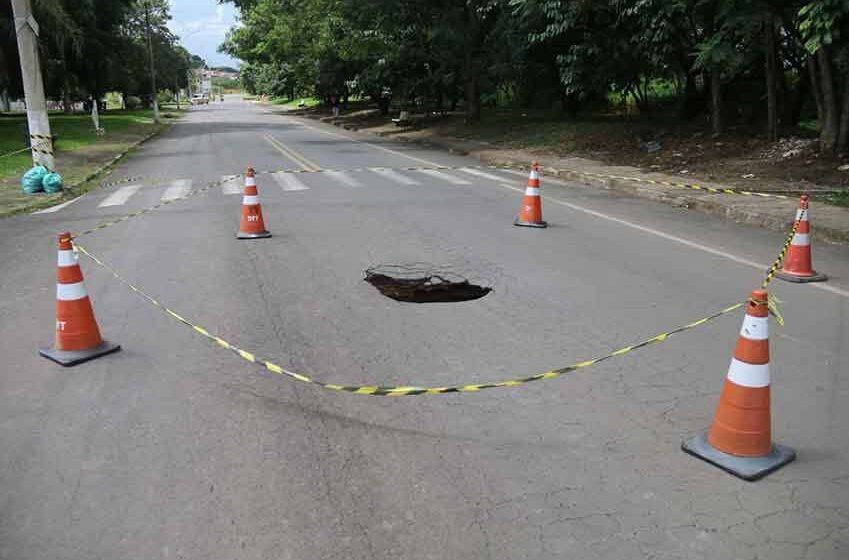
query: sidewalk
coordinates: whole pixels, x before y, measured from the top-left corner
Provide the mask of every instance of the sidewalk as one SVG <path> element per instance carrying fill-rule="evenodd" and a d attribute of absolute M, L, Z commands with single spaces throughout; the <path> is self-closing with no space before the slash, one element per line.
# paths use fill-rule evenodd
<path fill-rule="evenodd" d="M 578 157 L 560 157 L 520 150 L 505 149 L 486 142 L 441 136 L 426 128 L 412 129 L 400 128 L 391 123 L 368 127 L 360 115 L 353 113 L 336 119 L 308 112 L 290 111 L 291 114 L 333 124 L 346 129 L 447 150 L 453 153 L 471 156 L 488 165 L 527 168 L 532 160 L 539 160 L 542 172 L 588 186 L 605 188 L 735 221 L 779 231 L 789 231 L 793 224 L 798 203 L 797 195 L 791 194 L 785 199 L 714 193 L 692 189 L 641 182 L 651 180 L 659 182 L 698 184 L 703 187 L 720 189 L 727 186 L 697 179 L 644 171 L 635 167 L 606 165 L 600 162 Z M 812 228 L 817 240 L 849 245 L 849 208 L 814 202 Z M 769 187 L 755 182 L 749 189 L 759 192 L 769 192 Z M 591 175 L 613 175 L 618 177 L 600 177 Z"/>

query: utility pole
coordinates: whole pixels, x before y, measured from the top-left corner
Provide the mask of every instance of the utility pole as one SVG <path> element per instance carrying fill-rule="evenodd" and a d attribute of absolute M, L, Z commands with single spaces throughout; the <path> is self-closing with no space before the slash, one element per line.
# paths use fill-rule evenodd
<path fill-rule="evenodd" d="M 150 4 L 146 0 L 144 5 L 145 13 L 145 19 L 149 59 L 149 63 L 152 87 L 154 122 L 156 124 L 160 124 L 160 119 L 157 95 L 156 81 L 153 50 L 151 33 L 150 12 Z"/>
<path fill-rule="evenodd" d="M 22 75 L 33 161 L 34 165 L 42 165 L 52 172 L 55 167 L 52 138 L 45 100 L 44 89 L 37 44 L 38 26 L 31 12 L 30 0 L 12 0 L 12 4 Z"/>

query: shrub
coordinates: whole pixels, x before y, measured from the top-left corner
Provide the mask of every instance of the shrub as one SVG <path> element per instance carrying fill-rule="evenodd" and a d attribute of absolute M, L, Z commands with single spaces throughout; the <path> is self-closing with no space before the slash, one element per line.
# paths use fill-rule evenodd
<path fill-rule="evenodd" d="M 125 107 L 128 109 L 136 109 L 140 107 L 142 102 L 140 98 L 136 96 L 126 96 L 125 99 Z"/>

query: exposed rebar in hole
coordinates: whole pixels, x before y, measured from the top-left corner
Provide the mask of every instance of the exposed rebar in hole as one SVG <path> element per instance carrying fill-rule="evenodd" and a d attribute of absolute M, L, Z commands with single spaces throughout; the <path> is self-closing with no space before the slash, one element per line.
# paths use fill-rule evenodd
<path fill-rule="evenodd" d="M 372 267 L 365 271 L 365 280 L 374 286 L 385 296 L 398 301 L 415 303 L 454 302 L 468 301 L 482 298 L 490 292 L 492 288 L 472 284 L 466 279 L 445 268 L 423 263 L 414 264 L 396 265 L 389 264 Z"/>

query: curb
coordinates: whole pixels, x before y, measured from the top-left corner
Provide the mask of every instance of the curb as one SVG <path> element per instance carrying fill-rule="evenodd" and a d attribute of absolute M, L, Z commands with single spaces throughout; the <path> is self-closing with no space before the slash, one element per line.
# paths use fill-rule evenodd
<path fill-rule="evenodd" d="M 115 156 L 105 164 L 98 168 L 82 179 L 69 186 L 66 190 L 71 191 L 86 183 L 112 167 L 119 161 L 125 157 L 129 152 L 145 143 L 152 138 L 160 133 L 162 128 L 147 135 Z"/>
<path fill-rule="evenodd" d="M 704 214 L 729 220 L 743 224 L 756 226 L 775 231 L 787 231 L 794 223 L 792 216 L 797 206 L 797 200 L 786 200 L 788 218 L 780 218 L 760 211 L 747 205 L 743 207 L 728 203 L 721 194 L 702 196 L 669 191 L 647 186 L 641 186 L 633 181 L 614 179 L 589 177 L 573 170 L 548 167 L 543 166 L 543 171 L 551 175 L 586 186 L 599 187 L 666 204 L 676 207 L 698 211 Z M 448 142 L 401 137 L 392 137 L 396 141 L 416 144 L 424 147 L 444 150 L 452 154 L 472 157 L 485 164 L 521 168 L 526 168 L 528 163 L 453 146 Z M 815 231 L 818 240 L 839 244 L 849 244 L 849 229 L 843 230 L 817 224 Z M 386 133 L 374 133 L 361 130 L 352 125 L 326 117 L 304 115 L 304 117 L 348 130 L 384 138 L 392 135 Z"/>

